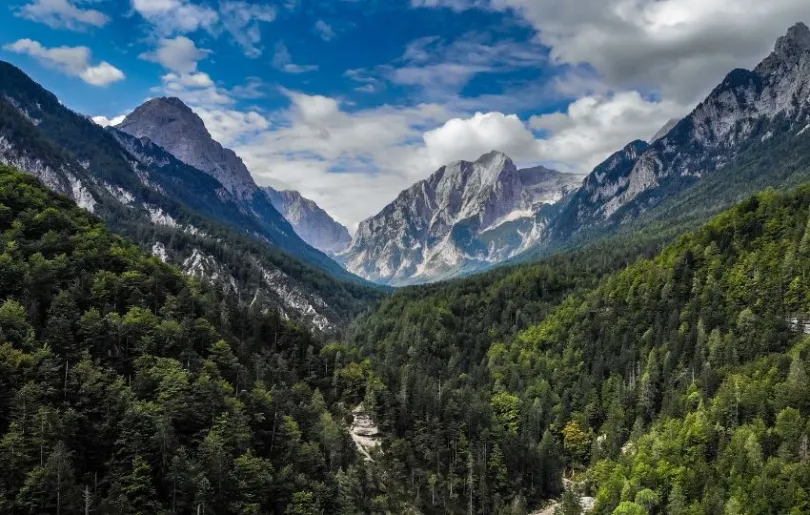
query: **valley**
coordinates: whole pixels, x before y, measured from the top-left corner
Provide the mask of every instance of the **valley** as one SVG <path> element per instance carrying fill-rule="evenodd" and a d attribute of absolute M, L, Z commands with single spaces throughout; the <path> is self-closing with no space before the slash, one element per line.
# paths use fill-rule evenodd
<path fill-rule="evenodd" d="M 253 148 L 221 128 L 222 118 L 178 96 L 153 96 L 109 125 L 74 111 L 17 66 L 0 61 L 0 465 L 0 514 L 384 515 L 721 515 L 810 513 L 810 111 L 810 28 L 799 22 L 778 38 L 770 54 L 750 70 L 733 69 L 681 118 L 671 119 L 647 141 L 638 138 L 602 155 L 585 175 L 559 162 L 531 160 L 509 143 L 475 158 L 450 161 L 425 174 L 356 226 L 332 211 L 354 189 L 319 198 L 286 187 L 298 179 L 282 166 L 259 170 L 251 164 L 274 140 Z M 323 164 L 286 131 L 314 136 L 324 149 L 339 137 L 315 122 L 351 116 L 321 96 L 308 111 L 298 104 L 285 111 L 307 117 L 302 129 L 280 114 L 266 126 L 290 139 L 289 157 L 316 169 Z M 194 65 L 170 80 L 206 83 Z M 419 60 L 434 39 L 409 47 L 409 58 Z M 300 76 L 289 55 L 273 65 Z M 335 174 L 352 174 L 342 153 Z M 380 124 L 374 137 L 385 138 L 392 125 Z M 220 88 L 221 97 L 236 103 L 237 93 Z M 295 94 L 279 86 L 278 95 L 296 102 Z"/>

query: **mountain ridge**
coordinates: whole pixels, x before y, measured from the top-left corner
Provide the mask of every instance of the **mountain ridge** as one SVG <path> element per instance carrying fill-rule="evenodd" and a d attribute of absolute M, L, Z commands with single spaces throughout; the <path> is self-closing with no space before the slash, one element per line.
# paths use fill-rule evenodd
<path fill-rule="evenodd" d="M 264 228 L 262 235 L 268 237 L 271 243 L 298 257 L 327 271 L 336 277 L 351 278 L 350 274 L 323 252 L 306 242 L 273 204 L 267 194 L 256 183 L 241 158 L 234 152 L 214 140 L 201 118 L 180 99 L 173 97 L 159 97 L 147 101 L 125 117 L 116 129 L 138 138 L 147 138 L 181 161 L 214 177 L 233 196 L 243 212 L 255 218 Z"/>
<path fill-rule="evenodd" d="M 329 255 L 333 255 L 346 249 L 351 241 L 351 236 L 347 228 L 333 219 L 329 214 L 310 199 L 303 197 L 299 192 L 291 190 L 277 190 L 267 185 L 261 188 L 268 196 L 271 202 L 287 221 L 291 223 L 297 234 L 307 243 Z"/>
<path fill-rule="evenodd" d="M 655 211 L 658 206 L 716 174 L 722 176 L 727 166 L 750 149 L 767 144 L 770 139 L 791 131 L 791 127 L 804 128 L 810 121 L 810 29 L 802 23 L 798 23 L 776 42 L 773 52 L 751 70 L 737 69 L 730 71 L 711 93 L 686 116 L 674 124 L 668 123 L 646 147 L 630 155 L 621 151 L 600 164 L 586 177 L 583 188 L 552 223 L 545 238 L 529 254 L 553 251 L 581 238 L 580 234 L 607 233 L 633 221 L 643 214 Z M 616 157 L 621 157 L 622 166 L 614 166 Z M 735 189 L 734 177 L 725 177 Z M 714 201 L 707 196 L 705 203 Z M 779 187 L 776 178 L 772 185 Z M 745 190 L 749 195 L 755 191 Z"/>
<path fill-rule="evenodd" d="M 336 280 L 320 269 L 295 260 L 290 254 L 270 245 L 261 235 L 265 229 L 256 218 L 246 214 L 215 178 L 178 160 L 147 139 L 138 139 L 114 129 L 105 129 L 63 106 L 57 98 L 10 64 L 0 62 L 0 162 L 16 165 L 24 171 L 44 180 L 50 188 L 66 195 L 88 210 L 103 218 L 111 229 L 137 242 L 143 250 L 154 254 L 202 280 L 221 282 L 224 288 L 238 291 L 245 302 L 278 310 L 282 315 L 321 331 L 337 331 L 359 310 L 365 309 L 366 301 L 378 296 L 367 285 L 330 261 L 341 273 Z"/>

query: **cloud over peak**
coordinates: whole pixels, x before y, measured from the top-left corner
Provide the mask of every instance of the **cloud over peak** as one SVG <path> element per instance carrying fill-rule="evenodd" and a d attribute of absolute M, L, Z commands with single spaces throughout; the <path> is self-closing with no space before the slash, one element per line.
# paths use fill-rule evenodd
<path fill-rule="evenodd" d="M 174 38 L 166 38 L 160 39 L 155 50 L 141 54 L 140 58 L 157 63 L 170 70 L 181 73 L 188 73 L 196 71 L 198 62 L 206 58 L 212 51 L 198 48 L 192 40 L 185 36 L 178 36 Z"/>

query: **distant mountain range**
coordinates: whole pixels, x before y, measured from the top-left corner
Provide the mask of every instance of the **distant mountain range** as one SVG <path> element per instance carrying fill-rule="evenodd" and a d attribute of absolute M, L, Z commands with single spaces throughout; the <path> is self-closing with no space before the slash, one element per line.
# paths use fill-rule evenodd
<path fill-rule="evenodd" d="M 653 224 L 664 234 L 675 234 L 763 188 L 790 186 L 810 178 L 789 173 L 798 168 L 790 165 L 768 167 L 764 160 L 783 161 L 796 157 L 789 149 L 810 130 L 810 28 L 799 22 L 777 41 L 773 52 L 752 71 L 735 69 L 685 119 L 669 121 L 649 142 L 634 140 L 600 164 L 583 179 L 545 169 L 518 170 L 507 156 L 494 151 L 474 163 L 460 162 L 450 164 L 406 190 L 378 214 L 362 223 L 349 248 L 339 256 L 350 271 L 374 281 L 401 286 L 465 275 L 507 261 L 531 259 L 564 248 L 578 247 L 623 230 L 640 230 Z"/>
<path fill-rule="evenodd" d="M 517 254 L 536 243 L 554 212 L 553 206 L 577 188 L 581 178 L 540 167 L 520 171 L 504 153 L 492 152 L 473 162 L 460 161 L 447 165 L 402 193 L 377 215 L 361 223 L 350 247 L 340 255 L 349 270 L 373 281 L 396 285 L 424 282 L 451 277 L 496 264 Z"/>
<path fill-rule="evenodd" d="M 753 70 L 734 69 L 686 118 L 670 121 L 649 141 L 633 140 L 583 178 L 542 167 L 519 169 L 507 155 L 494 151 L 473 162 L 453 162 L 403 191 L 384 210 L 361 223 L 354 237 L 323 210 L 297 192 L 258 186 L 240 157 L 213 139 L 199 116 L 177 98 L 156 98 L 135 109 L 118 127 L 103 129 L 61 105 L 59 101 L 10 64 L 0 63 L 0 160 L 39 176 L 51 189 L 64 193 L 160 257 L 179 264 L 190 274 L 221 280 L 258 301 L 265 297 L 287 316 L 299 316 L 323 328 L 364 304 L 359 290 L 327 300 L 315 291 L 321 277 L 334 276 L 339 292 L 348 283 L 364 289 L 361 279 L 397 286 L 447 279 L 593 242 L 619 232 L 655 230 L 662 236 L 677 234 L 761 188 L 790 186 L 807 179 L 790 160 L 804 159 L 793 148 L 810 135 L 810 29 L 799 22 L 777 41 L 773 52 Z M 344 305 L 327 314 L 335 303 Z"/>
<path fill-rule="evenodd" d="M 276 209 L 291 223 L 297 234 L 309 244 L 329 255 L 333 255 L 346 249 L 351 242 L 351 236 L 347 228 L 336 221 L 313 201 L 306 198 L 296 191 L 286 190 L 280 191 L 266 186 L 262 188 Z"/>

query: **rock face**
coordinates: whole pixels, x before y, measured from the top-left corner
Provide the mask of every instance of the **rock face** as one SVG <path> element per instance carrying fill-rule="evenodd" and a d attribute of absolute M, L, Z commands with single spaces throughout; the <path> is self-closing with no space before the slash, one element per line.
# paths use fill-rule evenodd
<path fill-rule="evenodd" d="M 244 163 L 232 150 L 223 147 L 211 137 L 201 118 L 179 99 L 162 97 L 150 100 L 143 104 L 125 118 L 117 128 L 138 138 L 145 137 L 166 150 L 184 163 L 203 171 L 217 179 L 229 192 L 242 201 L 250 202 L 258 190 L 257 186 Z"/>
<path fill-rule="evenodd" d="M 295 191 L 286 190 L 280 191 L 267 186 L 262 188 L 269 198 L 273 205 L 292 225 L 297 234 L 306 242 L 312 246 L 328 254 L 333 255 L 346 249 L 351 241 L 351 236 L 347 228 L 336 221 L 313 201 L 305 198 Z"/>
<path fill-rule="evenodd" d="M 378 427 L 370 414 L 366 412 L 363 404 L 359 404 L 352 412 L 353 418 L 353 422 L 350 428 L 350 435 L 360 453 L 364 455 L 366 461 L 373 461 L 372 457 L 372 453 L 381 446 L 381 435 Z"/>
<path fill-rule="evenodd" d="M 597 216 L 597 211 L 620 191 L 628 185 L 630 173 L 640 157 L 650 146 L 640 139 L 632 142 L 611 156 L 593 170 L 584 180 L 580 189 L 574 193 L 569 201 L 549 226 L 547 236 L 562 240 L 568 235 L 568 230 L 587 224 Z"/>
<path fill-rule="evenodd" d="M 650 143 L 653 143 L 662 138 L 674 128 L 680 120 L 678 119 L 671 119 L 660 129 L 655 134 L 650 140 Z"/>
<path fill-rule="evenodd" d="M 676 123 L 668 123 L 647 146 L 642 142 L 634 142 L 598 166 L 586 180 L 583 187 L 566 207 L 551 229 L 554 235 L 543 242 L 559 243 L 582 229 L 620 224 L 661 203 L 669 194 L 687 188 L 721 169 L 741 152 L 753 144 L 764 142 L 781 131 L 810 128 L 810 28 L 799 22 L 777 41 L 773 52 L 752 71 L 741 69 L 732 70 L 709 96 L 686 117 Z"/>
<path fill-rule="evenodd" d="M 341 255 L 348 270 L 374 281 L 395 285 L 412 284 L 456 276 L 500 262 L 520 252 L 537 241 L 553 213 L 553 207 L 578 187 L 581 178 L 540 167 L 519 171 L 509 157 L 499 152 L 490 152 L 474 162 L 459 161 L 448 165 L 403 192 L 377 215 L 361 223 L 350 247 Z"/>
<path fill-rule="evenodd" d="M 166 97 L 149 100 L 127 116 L 115 129 L 139 139 L 147 139 L 184 163 L 207 174 L 218 182 L 223 190 L 220 194 L 232 197 L 242 212 L 258 221 L 262 228 L 258 233 L 259 237 L 300 259 L 341 278 L 351 278 L 342 267 L 305 241 L 272 203 L 266 192 L 258 187 L 244 163 L 232 150 L 225 148 L 212 138 L 202 119 L 179 99 Z"/>

